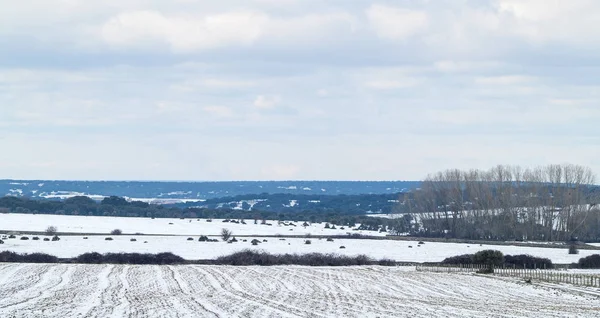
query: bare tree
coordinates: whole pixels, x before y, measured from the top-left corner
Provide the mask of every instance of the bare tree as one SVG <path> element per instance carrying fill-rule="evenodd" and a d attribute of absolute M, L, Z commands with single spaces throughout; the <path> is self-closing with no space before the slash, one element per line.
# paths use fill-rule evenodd
<path fill-rule="evenodd" d="M 227 241 L 231 238 L 232 234 L 232 231 L 228 229 L 224 228 L 221 231 L 221 239 L 222 237 L 223 241 Z"/>
<path fill-rule="evenodd" d="M 45 231 L 45 234 L 49 236 L 52 236 L 56 234 L 57 232 L 57 227 L 55 226 L 48 226 Z"/>
<path fill-rule="evenodd" d="M 464 171 L 453 169 L 429 175 L 423 181 L 420 188 L 404 196 L 401 209 L 396 210 L 408 213 L 422 225 L 421 233 L 427 235 L 485 239 L 567 240 L 575 236 L 597 238 L 600 225 L 600 190 L 591 186 L 596 182 L 594 173 L 589 168 L 577 165 L 563 164 L 525 169 L 518 166 L 507 166 L 499 165 L 487 171 L 474 170 Z"/>

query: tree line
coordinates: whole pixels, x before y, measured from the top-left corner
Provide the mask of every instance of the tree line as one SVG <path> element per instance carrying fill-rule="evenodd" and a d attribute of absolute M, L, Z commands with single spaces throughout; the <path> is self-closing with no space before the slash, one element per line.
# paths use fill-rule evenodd
<path fill-rule="evenodd" d="M 418 220 L 411 229 L 412 233 L 425 236 L 495 240 L 522 240 L 551 241 L 576 239 L 595 241 L 600 240 L 600 191 L 595 185 L 596 177 L 590 168 L 578 165 L 564 164 L 527 168 L 500 165 L 488 170 L 466 170 L 452 169 L 429 175 L 421 184 L 420 188 L 405 196 L 402 202 L 396 206 L 395 213 L 408 214 Z"/>
<path fill-rule="evenodd" d="M 169 218 L 191 218 L 249 220 L 283 220 L 314 223 L 329 223 L 333 225 L 353 227 L 360 223 L 361 229 L 379 231 L 380 229 L 392 234 L 407 233 L 411 226 L 411 216 L 407 215 L 397 219 L 392 219 L 369 217 L 362 212 L 348 211 L 342 208 L 336 209 L 294 210 L 272 211 L 254 210 L 248 211 L 229 208 L 209 208 L 199 207 L 181 208 L 150 204 L 139 201 L 128 201 L 124 198 L 113 196 L 105 198 L 99 202 L 85 196 L 78 196 L 59 201 L 51 200 L 34 200 L 28 198 L 7 196 L 0 198 L 0 213 L 52 214 L 61 215 L 132 217 Z"/>

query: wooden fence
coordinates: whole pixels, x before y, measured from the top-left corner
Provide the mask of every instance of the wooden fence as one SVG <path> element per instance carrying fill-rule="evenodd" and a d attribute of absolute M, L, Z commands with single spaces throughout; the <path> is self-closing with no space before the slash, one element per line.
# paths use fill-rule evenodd
<path fill-rule="evenodd" d="M 518 277 L 528 279 L 554 283 L 564 283 L 581 286 L 586 286 L 600 288 L 600 274 L 587 274 L 569 273 L 565 271 L 557 270 L 509 268 L 503 267 L 494 267 L 493 275 L 509 277 Z M 441 272 L 477 272 L 483 269 L 487 269 L 487 265 L 475 264 L 469 264 L 465 265 L 416 265 L 416 271 Z"/>

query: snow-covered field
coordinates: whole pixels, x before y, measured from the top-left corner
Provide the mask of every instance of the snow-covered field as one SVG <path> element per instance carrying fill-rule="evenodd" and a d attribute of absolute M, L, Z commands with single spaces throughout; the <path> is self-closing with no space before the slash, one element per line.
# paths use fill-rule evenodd
<path fill-rule="evenodd" d="M 381 233 L 374 231 L 360 231 L 347 228 L 325 229 L 323 224 L 315 223 L 306 227 L 302 226 L 303 222 L 293 222 L 296 226 L 290 226 L 278 225 L 278 221 L 268 221 L 271 225 L 254 224 L 253 220 L 245 220 L 247 224 L 225 223 L 217 219 L 208 222 L 204 219 L 189 219 L 155 218 L 157 219 L 134 217 L 130 218 L 120 217 L 108 217 L 86 216 L 16 214 L 10 213 L 1 215 L 0 230 L 24 231 L 33 231 L 42 232 L 49 226 L 56 226 L 59 232 L 72 233 L 109 233 L 115 229 L 120 229 L 125 233 L 132 234 L 136 233 L 174 235 L 219 235 L 223 227 L 231 230 L 237 235 L 304 235 L 308 234 L 317 235 L 344 235 L 348 233 L 355 233 L 373 236 L 383 236 L 387 233 Z"/>
<path fill-rule="evenodd" d="M 566 290 L 560 290 L 521 283 L 516 280 L 496 279 L 467 274 L 458 274 L 415 272 L 412 268 L 382 267 L 359 267 L 325 268 L 290 266 L 263 267 L 197 266 L 74 265 L 0 264 L 0 317 L 253 317 L 599 317 L 600 304 L 595 297 L 582 295 Z"/>
<path fill-rule="evenodd" d="M 43 252 L 60 257 L 74 257 L 83 253 L 95 251 L 100 253 L 115 252 L 131 252 L 148 253 L 171 252 L 187 259 L 212 259 L 248 248 L 265 251 L 278 254 L 283 253 L 308 253 L 312 252 L 329 253 L 336 253 L 344 255 L 353 255 L 364 254 L 376 259 L 389 258 L 397 261 L 412 262 L 430 262 L 441 261 L 447 257 L 476 252 L 485 249 L 494 249 L 499 250 L 506 254 L 529 254 L 534 256 L 550 258 L 554 263 L 568 263 L 577 262 L 579 258 L 594 254 L 600 254 L 599 250 L 581 250 L 579 255 L 570 255 L 566 249 L 495 245 L 489 245 L 427 242 L 420 246 L 414 241 L 373 240 L 353 239 L 335 239 L 333 243 L 324 239 L 310 238 L 311 245 L 305 244 L 305 238 L 258 238 L 268 240 L 256 246 L 250 244 L 251 239 L 244 243 L 240 237 L 238 243 L 214 242 L 198 242 L 198 236 L 192 236 L 195 241 L 188 241 L 186 236 L 110 236 L 115 240 L 111 241 L 105 241 L 106 236 L 90 236 L 84 240 L 82 236 L 62 236 L 60 241 L 54 242 L 23 240 L 17 239 L 5 239 L 5 244 L 0 245 L 0 250 L 7 250 L 23 253 Z M 137 238 L 136 242 L 131 242 L 130 238 Z M 339 247 L 346 246 L 345 250 Z"/>

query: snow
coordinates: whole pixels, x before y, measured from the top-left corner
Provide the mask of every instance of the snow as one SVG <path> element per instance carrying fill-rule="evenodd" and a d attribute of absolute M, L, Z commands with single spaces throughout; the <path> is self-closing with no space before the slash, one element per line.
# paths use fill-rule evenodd
<path fill-rule="evenodd" d="M 21 189 L 9 189 L 9 195 L 11 195 L 22 196 L 23 194 L 23 190 Z"/>
<path fill-rule="evenodd" d="M 62 200 L 70 198 L 77 196 L 86 196 L 94 200 L 99 201 L 105 198 L 107 196 L 92 194 L 88 194 L 80 192 L 70 191 L 53 191 L 49 193 L 44 192 L 40 193 L 39 197 L 42 197 L 48 199 L 60 199 Z"/>
<path fill-rule="evenodd" d="M 247 238 L 248 242 L 242 242 L 243 237 L 233 231 L 239 241 L 235 243 L 217 242 L 198 242 L 199 235 L 190 235 L 195 241 L 187 241 L 188 236 L 131 236 L 127 235 L 117 236 L 106 235 L 90 236 L 86 240 L 81 236 L 62 236 L 60 241 L 53 242 L 13 239 L 6 239 L 0 250 L 7 250 L 23 253 L 41 252 L 65 258 L 74 257 L 87 252 L 93 252 L 105 253 L 110 252 L 147 253 L 171 252 L 187 259 L 212 259 L 246 249 L 251 249 L 265 251 L 276 254 L 293 253 L 333 253 L 352 256 L 364 254 L 376 259 L 387 258 L 403 262 L 438 262 L 448 257 L 490 249 L 499 250 L 505 254 L 528 254 L 539 257 L 549 258 L 555 263 L 563 264 L 577 262 L 579 258 L 600 252 L 591 250 L 580 250 L 580 254 L 576 255 L 568 254 L 567 249 L 523 247 L 518 246 L 474 245 L 450 243 L 427 242 L 419 247 L 415 241 L 374 240 L 354 239 L 336 239 L 330 243 L 326 239 L 310 238 L 312 244 L 305 244 L 305 238 L 256 237 L 261 241 L 266 238 L 267 242 L 254 246 L 250 244 L 251 238 Z M 105 237 L 113 237 L 113 241 L 106 241 Z M 131 242 L 130 238 L 136 238 L 137 242 Z M 345 250 L 339 247 L 346 246 Z"/>
<path fill-rule="evenodd" d="M 207 266 L 195 265 L 171 266 L 48 264 L 0 264 L 0 317 L 242 317 L 511 317 L 589 317 L 598 316 L 600 305 L 596 298 L 571 290 L 519 283 L 515 280 L 497 279 L 472 274 L 415 272 L 413 268 L 367 266 L 338 268 L 289 266 L 258 267 Z"/>
<path fill-rule="evenodd" d="M 419 246 L 418 241 L 409 241 L 378 239 L 336 239 L 332 242 L 314 237 L 306 238 L 309 234 L 313 236 L 343 235 L 353 233 L 383 237 L 385 233 L 370 231 L 356 231 L 348 229 L 325 229 L 323 224 L 314 223 L 304 229 L 298 221 L 296 227 L 280 225 L 277 221 L 268 221 L 272 226 L 257 224 L 252 220 L 246 220 L 246 224 L 226 223 L 216 219 L 211 222 L 201 219 L 165 219 L 48 215 L 16 214 L 1 214 L 0 230 L 25 233 L 29 231 L 43 232 L 48 226 L 56 226 L 59 232 L 72 233 L 81 233 L 81 235 L 64 235 L 60 241 L 53 242 L 13 239 L 6 239 L 0 250 L 8 250 L 25 253 L 42 252 L 62 257 L 72 257 L 87 252 L 142 252 L 147 253 L 172 252 L 188 259 L 211 259 L 248 248 L 264 250 L 273 253 L 306 253 L 315 252 L 354 255 L 364 254 L 376 259 L 387 258 L 404 262 L 436 262 L 452 256 L 468 254 L 487 249 L 494 249 L 510 255 L 525 254 L 552 259 L 553 263 L 569 264 L 592 254 L 600 254 L 600 250 L 580 250 L 578 255 L 568 254 L 567 248 L 551 248 L 504 245 L 488 245 L 434 242 L 427 242 Z M 222 228 L 230 229 L 240 242 L 230 244 L 223 242 L 197 242 L 199 235 L 208 235 L 218 239 Z M 253 247 L 249 242 L 242 242 L 243 236 L 254 236 L 269 241 Z M 112 236 L 115 241 L 104 241 L 105 237 L 114 229 L 121 229 L 126 235 Z M 286 235 L 301 236 L 294 238 L 268 237 L 267 236 Z M 86 241 L 82 237 L 83 233 L 95 233 L 104 235 L 90 235 Z M 312 244 L 304 244 L 305 239 L 310 239 Z M 187 237 L 193 237 L 195 241 L 187 241 Z M 147 235 L 127 235 L 127 234 L 142 233 Z M 134 236 L 138 242 L 129 242 Z M 346 248 L 340 249 L 343 244 Z"/>
<path fill-rule="evenodd" d="M 344 235 L 348 233 L 375 236 L 383 236 L 387 233 L 381 233 L 374 231 L 355 231 L 348 228 L 325 229 L 324 224 L 314 223 L 304 229 L 303 222 L 294 222 L 297 226 L 289 226 L 279 225 L 277 221 L 268 221 L 272 226 L 257 224 L 252 220 L 247 219 L 246 224 L 224 223 L 219 218 L 207 223 L 205 219 L 188 219 L 158 218 L 154 219 L 137 217 L 133 218 L 117 217 L 83 216 L 32 214 L 24 214 L 10 213 L 1 215 L 0 230 L 13 231 L 35 231 L 42 232 L 49 226 L 56 226 L 59 232 L 72 233 L 108 233 L 117 228 L 128 234 L 140 233 L 149 234 L 178 235 L 219 235 L 223 227 L 231 230 L 237 235 L 304 235 L 308 234 L 315 235 Z"/>

